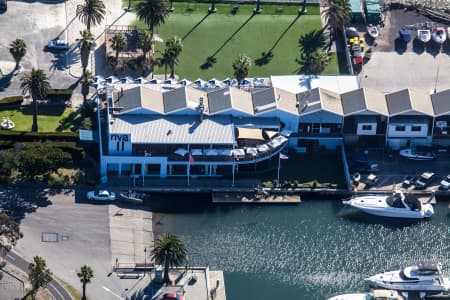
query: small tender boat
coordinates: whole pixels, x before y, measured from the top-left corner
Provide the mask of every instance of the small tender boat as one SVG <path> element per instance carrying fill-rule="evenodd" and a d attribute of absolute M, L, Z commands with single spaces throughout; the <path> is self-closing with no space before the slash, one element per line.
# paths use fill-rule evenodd
<path fill-rule="evenodd" d="M 422 146 L 418 146 L 414 148 L 409 148 L 400 150 L 399 155 L 412 160 L 433 160 L 435 157 L 435 155 L 431 149 L 427 147 Z"/>
<path fill-rule="evenodd" d="M 429 218 L 434 214 L 434 210 L 432 204 L 423 204 L 416 198 L 407 197 L 402 191 L 398 190 L 391 195 L 387 194 L 371 194 L 360 196 L 354 196 L 347 200 L 343 200 L 343 204 L 351 206 L 364 212 L 373 215 L 388 217 L 399 218 L 420 219 Z"/>
<path fill-rule="evenodd" d="M 327 300 L 404 300 L 405 298 L 396 291 L 392 290 L 375 289 L 371 292 L 367 293 L 360 293 L 344 294 L 332 297 Z"/>
<path fill-rule="evenodd" d="M 435 42 L 439 44 L 443 44 L 446 40 L 447 38 L 446 29 L 443 27 L 436 27 L 432 29 L 432 38 Z"/>
<path fill-rule="evenodd" d="M 417 32 L 417 39 L 422 42 L 425 43 L 429 42 L 431 39 L 431 31 L 428 29 L 418 29 Z"/>
<path fill-rule="evenodd" d="M 146 194 L 140 194 L 134 191 L 130 190 L 127 192 L 121 192 L 120 194 L 121 198 L 127 201 L 134 203 L 143 203 L 143 202 L 145 195 Z"/>
<path fill-rule="evenodd" d="M 1 126 L 1 128 L 6 130 L 13 129 L 15 127 L 15 123 L 11 120 L 10 119 L 9 117 L 3 117 L 3 119 L 0 126 Z"/>
<path fill-rule="evenodd" d="M 370 23 L 367 27 L 367 32 L 369 35 L 370 36 L 375 39 L 376 38 L 379 36 L 379 32 L 377 28 L 378 27 L 371 24 Z"/>
<path fill-rule="evenodd" d="M 391 271 L 377 274 L 366 279 L 371 285 L 384 288 L 402 291 L 442 292 L 447 291 L 450 286 L 449 279 L 443 276 L 440 263 L 432 262 L 419 262 L 414 265 L 406 267 L 401 270 Z"/>

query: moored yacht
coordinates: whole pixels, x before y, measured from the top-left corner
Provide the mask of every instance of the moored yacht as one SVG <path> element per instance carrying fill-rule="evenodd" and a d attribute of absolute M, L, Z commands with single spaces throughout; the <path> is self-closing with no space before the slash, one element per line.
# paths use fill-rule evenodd
<path fill-rule="evenodd" d="M 429 147 L 423 146 L 417 146 L 413 148 L 409 148 L 400 150 L 399 155 L 412 160 L 432 160 L 436 157 L 435 156 L 433 152 Z"/>
<path fill-rule="evenodd" d="M 398 190 L 391 195 L 387 194 L 371 194 L 359 196 L 355 196 L 343 201 L 343 204 L 351 206 L 364 212 L 370 214 L 380 216 L 400 218 L 404 218 L 421 219 L 430 217 L 434 214 L 434 210 L 431 204 L 422 204 L 417 198 L 408 198 L 402 191 Z"/>
<path fill-rule="evenodd" d="M 404 300 L 404 297 L 400 295 L 397 291 L 391 290 L 376 289 L 371 292 L 365 293 L 360 293 L 344 294 L 335 296 L 328 299 L 329 300 Z"/>
<path fill-rule="evenodd" d="M 429 292 L 427 291 L 438 292 L 447 291 L 449 288 L 449 279 L 443 276 L 440 263 L 431 262 L 419 262 L 414 265 L 406 267 L 401 270 L 391 271 L 377 274 L 366 279 L 371 285 L 378 287 L 403 291 L 418 291 Z"/>

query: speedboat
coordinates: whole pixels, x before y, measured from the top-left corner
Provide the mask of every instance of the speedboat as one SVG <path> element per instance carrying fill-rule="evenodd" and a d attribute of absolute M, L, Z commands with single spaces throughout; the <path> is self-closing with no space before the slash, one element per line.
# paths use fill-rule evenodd
<path fill-rule="evenodd" d="M 440 263 L 432 262 L 419 262 L 414 265 L 406 267 L 401 270 L 391 271 L 377 274 L 366 279 L 371 285 L 378 287 L 403 291 L 441 292 L 448 290 L 450 286 L 449 279 L 443 276 Z"/>
<path fill-rule="evenodd" d="M 417 32 L 417 39 L 422 42 L 425 43 L 429 42 L 431 39 L 431 31 L 428 29 L 418 29 Z"/>
<path fill-rule="evenodd" d="M 432 38 L 435 42 L 439 44 L 443 44 L 445 41 L 447 37 L 446 31 L 444 27 L 436 27 L 432 29 Z"/>
<path fill-rule="evenodd" d="M 367 27 L 367 32 L 369 35 L 370 36 L 375 39 L 376 38 L 379 36 L 379 32 L 376 26 L 375 26 L 371 24 L 370 23 Z"/>
<path fill-rule="evenodd" d="M 414 148 L 409 148 L 400 150 L 399 155 L 412 160 L 432 160 L 436 157 L 435 156 L 433 152 L 429 147 L 422 146 L 418 146 Z"/>
<path fill-rule="evenodd" d="M 365 293 L 360 293 L 344 294 L 335 296 L 328 299 L 329 300 L 404 300 L 405 298 L 396 291 L 392 290 L 376 289 L 371 292 Z"/>
<path fill-rule="evenodd" d="M 402 191 L 398 190 L 391 195 L 387 194 L 371 194 L 360 196 L 355 196 L 343 201 L 343 204 L 351 206 L 364 212 L 373 215 L 398 218 L 423 219 L 431 217 L 434 213 L 434 210 L 431 204 L 423 204 L 416 198 L 408 198 Z"/>
<path fill-rule="evenodd" d="M 145 196 L 145 194 L 140 194 L 134 191 L 130 190 L 127 192 L 121 192 L 120 194 L 121 198 L 129 202 L 138 203 L 140 204 L 143 203 L 143 200 Z"/>

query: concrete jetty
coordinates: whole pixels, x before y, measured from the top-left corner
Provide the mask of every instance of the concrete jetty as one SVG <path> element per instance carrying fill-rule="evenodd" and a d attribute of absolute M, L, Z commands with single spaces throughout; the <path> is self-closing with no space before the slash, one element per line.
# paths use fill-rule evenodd
<path fill-rule="evenodd" d="M 243 204 L 247 203 L 268 204 L 297 204 L 301 202 L 301 196 L 297 193 L 284 194 L 280 193 L 263 195 L 252 193 L 228 192 L 216 192 L 212 194 L 212 199 L 213 203 L 221 204 L 220 203 L 226 204 L 239 203 Z"/>

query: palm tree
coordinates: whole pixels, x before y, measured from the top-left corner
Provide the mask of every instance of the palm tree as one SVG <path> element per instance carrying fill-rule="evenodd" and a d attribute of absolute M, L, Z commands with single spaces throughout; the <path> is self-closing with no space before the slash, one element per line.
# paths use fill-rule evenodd
<path fill-rule="evenodd" d="M 329 64 L 330 58 L 329 54 L 324 50 L 320 48 L 318 49 L 317 49 L 309 55 L 305 55 L 301 62 L 303 64 L 302 71 L 303 73 L 317 75 L 323 72 L 328 64 Z"/>
<path fill-rule="evenodd" d="M 155 246 L 151 253 L 152 253 L 152 258 L 156 264 L 164 265 L 164 272 L 163 283 L 170 283 L 169 272 L 169 268 L 175 266 L 179 266 L 186 260 L 187 250 L 185 243 L 177 236 L 169 234 L 164 235 L 155 242 Z"/>
<path fill-rule="evenodd" d="M 123 33 L 120 32 L 116 34 L 108 41 L 111 43 L 111 47 L 115 52 L 115 57 L 117 63 L 118 61 L 118 57 L 120 52 L 126 49 L 127 45 L 127 39 Z"/>
<path fill-rule="evenodd" d="M 87 99 L 87 95 L 89 94 L 89 88 L 93 81 L 93 77 L 92 73 L 88 70 L 84 70 L 83 72 L 82 89 L 83 100 L 85 103 Z"/>
<path fill-rule="evenodd" d="M 181 38 L 175 36 L 166 41 L 166 51 L 168 51 L 170 55 L 170 57 L 169 66 L 171 70 L 171 74 L 170 77 L 174 79 L 174 68 L 179 62 L 179 56 L 183 50 L 183 46 Z"/>
<path fill-rule="evenodd" d="M 33 262 L 29 264 L 28 270 L 28 274 L 29 280 L 32 286 L 32 290 L 28 293 L 31 294 L 31 298 L 34 300 L 36 296 L 37 291 L 41 288 L 46 286 L 52 279 L 52 274 L 48 268 L 47 268 L 45 260 L 42 257 L 37 256 L 33 257 Z"/>
<path fill-rule="evenodd" d="M 172 60 L 172 54 L 168 51 L 167 47 L 163 52 L 159 52 L 161 53 L 161 56 L 157 58 L 155 62 L 157 66 L 164 67 L 164 74 L 166 80 L 167 78 L 167 69 L 170 64 L 171 64 Z"/>
<path fill-rule="evenodd" d="M 148 25 L 150 30 L 151 38 L 153 44 L 154 27 L 165 23 L 165 19 L 166 19 L 169 13 L 167 6 L 167 0 L 143 0 L 137 4 L 136 9 L 136 14 L 139 19 Z M 153 59 L 151 54 L 150 59 L 150 67 L 153 71 Z"/>
<path fill-rule="evenodd" d="M 37 118 L 38 110 L 38 106 L 37 99 L 41 100 L 46 98 L 50 87 L 50 82 L 49 84 L 48 78 L 46 74 L 43 70 L 39 69 L 35 69 L 33 68 L 30 73 L 26 74 L 21 78 L 21 82 L 20 87 L 22 89 L 22 93 L 25 94 L 29 93 L 33 101 L 33 118 L 32 131 L 37 133 L 38 129 Z"/>
<path fill-rule="evenodd" d="M 147 31 L 143 30 L 138 33 L 138 48 L 142 49 L 144 60 L 145 63 L 148 54 L 152 48 L 152 38 L 151 34 Z"/>
<path fill-rule="evenodd" d="M 330 27 L 331 31 L 332 31 L 333 35 L 338 31 L 342 30 L 343 27 L 348 24 L 351 20 L 351 9 L 350 5 L 349 0 L 326 0 L 325 8 L 322 12 L 326 21 L 326 26 Z"/>
<path fill-rule="evenodd" d="M 84 31 L 80 31 L 80 38 L 79 38 L 75 40 L 79 43 L 80 51 L 81 61 L 83 72 L 83 74 L 86 70 L 89 60 L 89 55 L 93 45 L 94 41 L 94 37 L 92 33 L 86 30 L 82 30 Z"/>
<path fill-rule="evenodd" d="M 9 50 L 14 59 L 16 63 L 16 64 L 15 68 L 18 69 L 19 67 L 20 62 L 25 55 L 26 53 L 26 49 L 27 47 L 25 41 L 21 39 L 17 38 L 17 39 L 12 42 L 11 42 Z"/>
<path fill-rule="evenodd" d="M 90 33 L 91 25 L 95 26 L 100 24 L 104 18 L 106 11 L 105 5 L 102 0 L 85 0 L 85 3 L 77 5 L 76 11 L 76 15 L 82 23 L 86 24 L 86 28 Z"/>
<path fill-rule="evenodd" d="M 233 62 L 232 66 L 234 70 L 234 74 L 238 82 L 238 86 L 240 87 L 241 81 L 248 76 L 251 66 L 252 63 L 250 58 L 244 54 L 242 54 L 237 57 L 237 59 Z"/>
<path fill-rule="evenodd" d="M 261 13 L 262 9 L 260 7 L 260 0 L 257 0 L 256 6 L 254 10 L 254 13 L 258 14 Z"/>
<path fill-rule="evenodd" d="M 82 284 L 83 293 L 82 300 L 86 300 L 86 288 L 87 284 L 91 282 L 91 280 L 94 276 L 93 270 L 89 267 L 89 266 L 86 265 L 82 266 L 79 272 L 77 272 L 77 276 L 79 277 Z"/>

